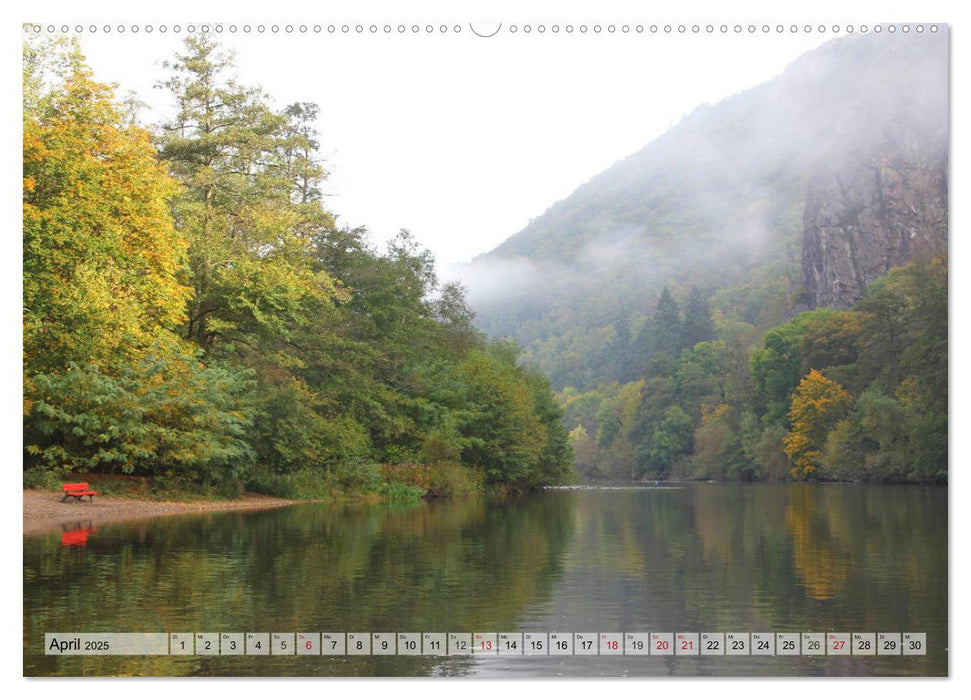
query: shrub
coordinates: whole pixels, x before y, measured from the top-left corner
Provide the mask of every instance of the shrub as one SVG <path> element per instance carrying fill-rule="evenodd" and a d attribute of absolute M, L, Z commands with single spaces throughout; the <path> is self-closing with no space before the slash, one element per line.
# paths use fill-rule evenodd
<path fill-rule="evenodd" d="M 443 462 L 429 466 L 429 478 L 428 495 L 438 497 L 464 496 L 482 492 L 485 478 L 483 474 L 474 470 L 466 468 L 454 463 Z"/>
<path fill-rule="evenodd" d="M 392 503 L 416 503 L 420 502 L 425 492 L 418 487 L 396 482 L 392 482 L 382 486 L 379 492 L 385 502 Z"/>

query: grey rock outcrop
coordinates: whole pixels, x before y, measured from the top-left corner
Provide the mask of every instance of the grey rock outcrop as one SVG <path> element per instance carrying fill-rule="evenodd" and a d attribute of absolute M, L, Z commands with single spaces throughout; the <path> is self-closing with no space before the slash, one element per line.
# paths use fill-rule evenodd
<path fill-rule="evenodd" d="M 869 149 L 867 153 L 841 159 L 840 163 L 828 164 L 810 179 L 803 218 L 804 230 L 802 262 L 804 282 L 811 307 L 849 308 L 862 297 L 867 286 L 892 268 L 903 265 L 917 258 L 930 258 L 946 254 L 948 231 L 947 149 L 945 143 L 929 144 L 925 141 L 896 142 L 892 147 Z"/>

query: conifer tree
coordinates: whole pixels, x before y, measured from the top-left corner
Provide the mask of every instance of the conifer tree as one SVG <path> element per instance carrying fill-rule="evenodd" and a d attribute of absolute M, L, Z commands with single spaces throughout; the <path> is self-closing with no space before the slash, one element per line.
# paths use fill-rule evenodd
<path fill-rule="evenodd" d="M 709 309 L 706 301 L 697 287 L 692 287 L 685 306 L 682 343 L 685 348 L 693 348 L 698 342 L 714 340 L 714 330 Z"/>

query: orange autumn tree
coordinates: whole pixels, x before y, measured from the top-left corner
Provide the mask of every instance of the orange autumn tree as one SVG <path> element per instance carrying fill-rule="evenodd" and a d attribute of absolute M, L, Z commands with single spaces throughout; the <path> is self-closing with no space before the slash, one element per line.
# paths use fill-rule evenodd
<path fill-rule="evenodd" d="M 852 398 L 842 386 L 816 370 L 811 370 L 801 381 L 793 396 L 788 416 L 792 428 L 783 440 L 793 477 L 799 479 L 810 479 L 819 468 L 827 434 L 847 413 L 852 405 Z"/>

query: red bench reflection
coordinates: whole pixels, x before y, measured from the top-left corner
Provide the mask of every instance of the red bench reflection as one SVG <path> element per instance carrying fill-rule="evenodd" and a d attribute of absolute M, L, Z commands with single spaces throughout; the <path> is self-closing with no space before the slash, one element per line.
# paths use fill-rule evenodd
<path fill-rule="evenodd" d="M 90 524 L 86 526 L 78 523 L 69 530 L 62 531 L 61 544 L 62 547 L 81 547 L 86 546 L 89 534 L 93 534 L 97 533 L 97 528 Z"/>

